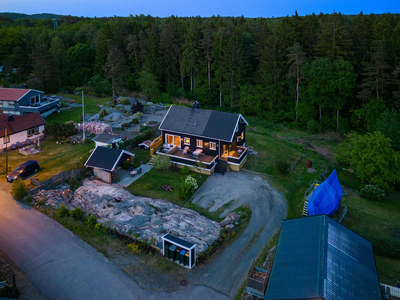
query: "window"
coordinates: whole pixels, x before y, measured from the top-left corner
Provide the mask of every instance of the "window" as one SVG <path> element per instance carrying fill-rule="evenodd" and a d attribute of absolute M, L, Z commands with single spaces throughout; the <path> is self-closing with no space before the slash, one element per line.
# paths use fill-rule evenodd
<path fill-rule="evenodd" d="M 210 142 L 210 148 L 208 149 L 212 150 L 216 150 L 216 143 L 214 142 Z"/>
<path fill-rule="evenodd" d="M 38 134 L 39 134 L 39 127 L 34 127 L 36 128 L 28 129 L 27 134 L 28 132 L 28 137 Z"/>
<path fill-rule="evenodd" d="M 0 107 L 4 106 L 3 105 L 2 101 L 0 101 Z"/>
<path fill-rule="evenodd" d="M 190 138 L 185 137 L 184 140 L 184 144 L 186 145 L 190 145 Z"/>
<path fill-rule="evenodd" d="M 239 142 L 243 140 L 244 138 L 244 131 L 241 133 L 242 134 L 237 137 L 237 142 Z"/>
<path fill-rule="evenodd" d="M 9 101 L 11 102 L 9 102 L 9 107 L 14 107 L 14 102 Z"/>
<path fill-rule="evenodd" d="M 202 148 L 203 148 L 203 141 L 201 140 L 197 140 L 197 147 Z"/>
<path fill-rule="evenodd" d="M 33 105 L 35 104 L 35 97 L 31 97 L 30 100 L 30 104 Z"/>
<path fill-rule="evenodd" d="M 174 145 L 178 146 L 180 149 L 181 145 L 181 137 L 179 136 L 172 135 L 166 134 L 166 140 L 167 144 Z"/>

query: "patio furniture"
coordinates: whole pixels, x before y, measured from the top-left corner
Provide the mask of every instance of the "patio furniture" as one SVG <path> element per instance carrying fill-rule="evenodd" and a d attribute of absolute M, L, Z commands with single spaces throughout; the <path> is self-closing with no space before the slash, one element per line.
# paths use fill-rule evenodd
<path fill-rule="evenodd" d="M 237 151 L 239 156 L 243 153 L 243 149 L 238 149 Z"/>
<path fill-rule="evenodd" d="M 16 146 L 19 148 L 23 147 L 21 146 L 23 145 L 19 142 L 16 142 Z"/>
<path fill-rule="evenodd" d="M 11 144 L 11 147 L 13 150 L 16 149 L 16 145 L 15 144 Z"/>
<path fill-rule="evenodd" d="M 202 150 L 204 149 L 198 148 L 193 152 L 193 156 L 197 158 L 198 158 L 198 156 L 204 151 Z"/>
<path fill-rule="evenodd" d="M 183 155 L 187 155 L 188 153 L 189 150 L 190 152 L 190 148 L 188 146 L 184 146 L 186 147 L 183 149 Z"/>
<path fill-rule="evenodd" d="M 26 145 L 31 145 L 32 143 L 30 139 L 26 139 Z"/>

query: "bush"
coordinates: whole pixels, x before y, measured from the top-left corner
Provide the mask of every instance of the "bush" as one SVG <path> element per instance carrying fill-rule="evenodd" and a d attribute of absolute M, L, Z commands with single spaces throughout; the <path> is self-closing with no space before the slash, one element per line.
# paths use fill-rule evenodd
<path fill-rule="evenodd" d="M 377 201 L 381 201 L 384 199 L 385 195 L 384 191 L 374 185 L 367 185 L 360 190 L 360 195 L 370 200 Z"/>
<path fill-rule="evenodd" d="M 123 128 L 132 126 L 131 125 L 131 123 L 123 123 L 121 126 Z"/>
<path fill-rule="evenodd" d="M 24 198 L 28 195 L 28 191 L 27 187 L 24 182 L 21 178 L 17 178 L 17 179 L 13 181 L 11 189 L 11 194 L 14 198 L 18 200 L 22 200 Z"/>
<path fill-rule="evenodd" d="M 181 170 L 181 173 L 184 174 L 185 174 L 185 175 L 190 173 L 190 168 L 186 165 L 184 165 Z"/>
<path fill-rule="evenodd" d="M 322 126 L 321 128 L 321 124 L 318 121 L 314 120 L 309 120 L 307 123 L 307 128 L 314 133 L 318 133 L 321 132 Z"/>
<path fill-rule="evenodd" d="M 145 124 L 141 124 L 140 129 L 139 131 L 142 132 L 150 128 Z"/>
<path fill-rule="evenodd" d="M 108 115 L 108 113 L 106 109 L 102 109 L 104 110 L 101 110 L 99 114 L 99 118 L 102 119 L 106 116 Z"/>
<path fill-rule="evenodd" d="M 138 120 L 142 118 L 143 117 L 143 113 L 141 112 L 137 112 L 133 115 L 135 119 L 136 117 Z"/>
<path fill-rule="evenodd" d="M 69 211 L 66 205 L 62 205 L 57 209 L 56 213 L 59 218 L 67 217 L 69 215 Z"/>
<path fill-rule="evenodd" d="M 169 170 L 171 164 L 170 160 L 168 156 L 160 155 L 156 155 L 153 159 L 153 165 L 155 169 L 162 170 Z"/>
<path fill-rule="evenodd" d="M 78 220 L 83 220 L 85 218 L 85 214 L 83 210 L 78 207 L 75 207 L 75 208 L 69 211 L 69 215 L 75 219 Z"/>
<path fill-rule="evenodd" d="M 86 220 L 86 224 L 90 227 L 94 227 L 97 223 L 96 217 L 94 215 L 90 214 L 87 218 Z"/>
<path fill-rule="evenodd" d="M 132 148 L 136 147 L 137 145 L 146 140 L 150 138 L 152 134 L 152 129 L 147 129 L 133 138 L 125 141 L 122 143 L 121 144 L 122 148 L 128 147 L 129 146 Z"/>
<path fill-rule="evenodd" d="M 139 120 L 137 118 L 133 118 L 131 122 L 133 124 L 139 124 Z"/>
<path fill-rule="evenodd" d="M 153 189 L 153 184 L 151 183 L 146 183 L 143 187 L 144 190 L 149 190 Z"/>
<path fill-rule="evenodd" d="M 128 244 L 127 247 L 129 251 L 135 254 L 141 254 L 141 249 L 140 249 L 138 244 L 132 243 L 130 244 Z"/>
<path fill-rule="evenodd" d="M 276 167 L 278 171 L 281 175 L 287 175 L 289 173 L 290 165 L 288 162 L 283 161 L 280 161 L 276 162 Z"/>
<path fill-rule="evenodd" d="M 51 135 L 57 138 L 66 137 L 73 136 L 71 135 L 76 135 L 78 132 L 77 128 L 71 123 L 65 123 L 53 122 L 52 124 L 46 125 L 45 132 L 46 135 Z"/>
<path fill-rule="evenodd" d="M 126 98 L 125 98 L 121 100 L 120 103 L 120 104 L 125 105 L 130 105 L 130 100 Z"/>
<path fill-rule="evenodd" d="M 182 180 L 179 192 L 179 196 L 184 199 L 188 200 L 192 195 L 194 192 L 198 187 L 197 180 L 193 177 L 190 175 L 188 175 L 185 180 Z"/>
<path fill-rule="evenodd" d="M 101 223 L 96 223 L 94 227 L 95 230 L 100 231 L 104 231 L 104 229 Z"/>

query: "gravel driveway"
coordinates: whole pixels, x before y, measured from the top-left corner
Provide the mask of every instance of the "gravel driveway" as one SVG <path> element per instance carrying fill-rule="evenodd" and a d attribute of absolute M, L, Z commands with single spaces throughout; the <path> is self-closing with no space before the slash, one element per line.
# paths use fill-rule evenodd
<path fill-rule="evenodd" d="M 252 217 L 248 226 L 239 239 L 226 249 L 217 257 L 211 262 L 203 266 L 197 267 L 197 271 L 192 274 L 191 283 L 195 282 L 200 285 L 204 285 L 215 289 L 233 297 L 244 280 L 253 259 L 257 258 L 263 247 L 274 233 L 281 226 L 281 220 L 285 218 L 287 210 L 287 205 L 284 196 L 271 187 L 264 176 L 243 170 L 240 172 L 228 172 L 223 176 L 213 174 L 210 177 L 195 196 L 192 202 L 210 210 L 215 211 L 220 207 L 229 202 L 232 204 L 221 214 L 224 216 L 234 209 L 243 204 L 250 205 L 252 212 Z M 246 252 L 240 253 L 246 244 L 263 225 L 264 229 L 258 238 Z"/>

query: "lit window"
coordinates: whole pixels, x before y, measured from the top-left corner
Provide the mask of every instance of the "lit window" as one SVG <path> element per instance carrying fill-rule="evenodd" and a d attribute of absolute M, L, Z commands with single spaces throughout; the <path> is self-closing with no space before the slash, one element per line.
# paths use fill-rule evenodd
<path fill-rule="evenodd" d="M 197 147 L 202 148 L 203 148 L 203 141 L 201 140 L 197 140 Z"/>
<path fill-rule="evenodd" d="M 14 107 L 14 102 L 9 102 L 9 106 L 12 107 Z"/>
<path fill-rule="evenodd" d="M 216 143 L 214 142 L 210 142 L 210 148 L 208 149 L 212 150 L 216 150 Z"/>
<path fill-rule="evenodd" d="M 185 137 L 184 140 L 184 144 L 186 145 L 190 145 L 190 138 Z"/>

